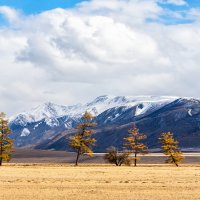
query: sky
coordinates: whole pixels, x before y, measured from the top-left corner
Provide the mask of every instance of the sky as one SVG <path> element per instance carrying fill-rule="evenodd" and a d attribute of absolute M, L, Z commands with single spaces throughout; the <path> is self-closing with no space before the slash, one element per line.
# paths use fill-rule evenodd
<path fill-rule="evenodd" d="M 104 94 L 115 95 L 149 95 L 186 96 L 199 98 L 200 90 L 199 78 L 200 70 L 200 0 L 93 0 L 89 1 L 45 0 L 38 1 L 32 0 L 0 0 L 0 69 L 1 73 L 0 84 L 0 111 L 4 111 L 9 116 L 31 108 L 48 101 L 63 105 L 71 105 L 87 101 Z"/>
<path fill-rule="evenodd" d="M 5 5 L 22 11 L 26 14 L 34 14 L 42 12 L 48 10 L 54 9 L 59 7 L 62 8 L 73 8 L 76 4 L 81 2 L 81 0 L 43 0 L 39 1 L 31 0 L 0 0 L 0 4 L 1 6 L 5 6 Z"/>

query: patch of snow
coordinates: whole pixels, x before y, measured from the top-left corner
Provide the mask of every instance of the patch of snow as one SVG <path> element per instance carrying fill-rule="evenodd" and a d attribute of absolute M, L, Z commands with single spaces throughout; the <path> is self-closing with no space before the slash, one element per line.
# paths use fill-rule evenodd
<path fill-rule="evenodd" d="M 119 113 L 115 115 L 115 118 L 117 118 L 120 114 Z"/>
<path fill-rule="evenodd" d="M 192 116 L 193 116 L 192 113 L 192 109 L 189 109 L 188 112 L 189 115 Z"/>
<path fill-rule="evenodd" d="M 69 122 L 65 122 L 65 128 L 67 129 L 71 129 L 72 127 L 72 122 L 70 120 Z"/>
<path fill-rule="evenodd" d="M 26 137 L 30 135 L 30 133 L 29 129 L 25 128 L 22 130 L 20 137 L 21 136 L 22 137 Z"/>
<path fill-rule="evenodd" d="M 45 121 L 48 126 L 52 127 L 59 126 L 59 121 L 55 118 L 46 118 Z"/>
<path fill-rule="evenodd" d="M 43 123 L 41 122 L 39 122 L 39 123 L 35 125 L 33 129 L 36 130 L 34 129 L 38 128 L 39 125 Z"/>
<path fill-rule="evenodd" d="M 148 107 L 147 105 L 145 108 L 144 104 L 139 104 L 136 109 L 135 114 L 135 116 L 141 115 L 143 112 L 144 114 L 144 112 Z"/>

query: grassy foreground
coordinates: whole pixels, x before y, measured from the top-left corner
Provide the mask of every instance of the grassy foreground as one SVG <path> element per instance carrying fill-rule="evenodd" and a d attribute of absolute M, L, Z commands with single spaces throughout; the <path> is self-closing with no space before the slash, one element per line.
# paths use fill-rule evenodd
<path fill-rule="evenodd" d="M 0 200 L 33 200 L 65 200 L 63 199 L 72 200 L 125 200 L 176 200 L 200 200 L 200 166 L 188 165 L 184 165 L 179 168 L 165 165 L 145 165 L 136 167 L 119 167 L 102 165 L 90 166 L 91 165 L 78 167 L 57 165 L 16 165 L 8 165 L 0 167 Z"/>

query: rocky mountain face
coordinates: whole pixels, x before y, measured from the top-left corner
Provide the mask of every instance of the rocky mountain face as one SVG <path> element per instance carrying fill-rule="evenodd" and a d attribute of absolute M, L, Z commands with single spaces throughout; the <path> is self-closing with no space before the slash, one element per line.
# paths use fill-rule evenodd
<path fill-rule="evenodd" d="M 41 149 L 70 150 L 67 144 L 68 137 L 74 133 L 76 125 L 80 122 L 82 114 L 87 110 L 96 116 L 95 120 L 97 124 L 94 135 L 97 140 L 94 150 L 97 152 L 103 152 L 110 146 L 115 146 L 122 149 L 123 143 L 123 138 L 127 136 L 127 131 L 135 124 L 140 130 L 140 132 L 144 133 L 149 137 L 146 141 L 150 148 L 155 148 L 159 146 L 158 141 L 158 137 L 162 132 L 171 131 L 180 142 L 180 147 L 191 148 L 200 148 L 200 100 L 191 98 L 166 97 L 152 96 L 142 96 L 138 97 L 130 96 L 101 96 L 88 103 L 84 104 L 79 104 L 72 106 L 61 106 L 50 103 L 46 103 L 27 112 L 24 112 L 10 118 L 10 127 L 13 132 L 12 136 L 17 147 L 31 147 Z"/>

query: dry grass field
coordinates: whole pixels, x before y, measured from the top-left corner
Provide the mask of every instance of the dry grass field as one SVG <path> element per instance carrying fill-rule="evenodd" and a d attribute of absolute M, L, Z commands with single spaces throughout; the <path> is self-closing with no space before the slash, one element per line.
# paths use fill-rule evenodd
<path fill-rule="evenodd" d="M 183 165 L 179 168 L 169 165 L 141 165 L 137 167 L 118 167 L 107 165 L 81 165 L 77 167 L 70 165 L 61 164 L 57 165 L 47 164 L 6 164 L 0 168 L 0 199 L 3 200 L 81 200 L 161 200 L 200 200 L 200 165 Z"/>

